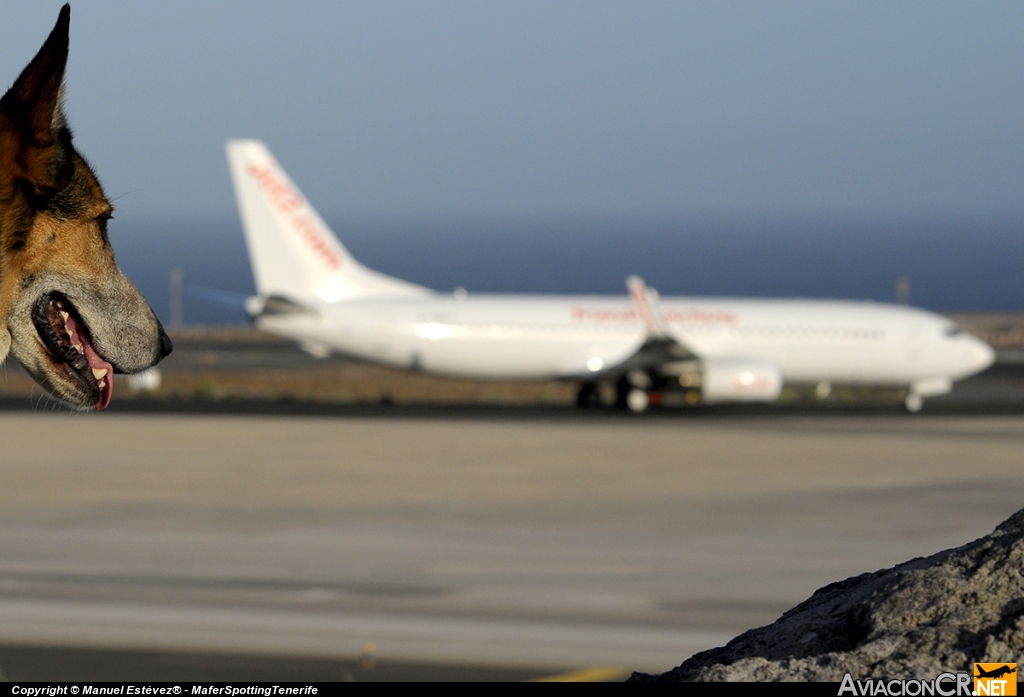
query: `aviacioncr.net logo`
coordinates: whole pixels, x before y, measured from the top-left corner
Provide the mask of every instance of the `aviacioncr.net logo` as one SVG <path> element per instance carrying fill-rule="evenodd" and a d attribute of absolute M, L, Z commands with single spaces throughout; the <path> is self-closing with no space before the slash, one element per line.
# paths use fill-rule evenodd
<path fill-rule="evenodd" d="M 1017 663 L 974 663 L 974 695 L 982 696 L 997 695 L 1017 695 Z"/>
<path fill-rule="evenodd" d="M 872 679 L 856 680 L 847 672 L 841 683 L 838 695 L 852 695 L 856 697 L 873 697 L 879 695 L 898 697 L 970 697 L 975 694 L 972 688 L 972 676 L 967 673 L 943 673 L 931 680 L 911 679 Z"/>

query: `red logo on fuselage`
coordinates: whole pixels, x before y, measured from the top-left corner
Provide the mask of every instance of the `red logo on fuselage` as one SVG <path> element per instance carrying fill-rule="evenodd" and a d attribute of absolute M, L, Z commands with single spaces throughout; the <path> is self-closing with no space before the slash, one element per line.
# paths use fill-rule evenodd
<path fill-rule="evenodd" d="M 674 324 L 720 324 L 735 325 L 738 321 L 738 317 L 734 312 L 721 310 L 704 310 L 696 308 L 690 308 L 685 310 L 669 309 L 663 309 L 661 313 L 666 322 Z M 618 323 L 633 323 L 639 321 L 640 317 L 635 308 L 599 308 L 577 306 L 572 307 L 571 314 L 573 320 L 583 322 Z"/>

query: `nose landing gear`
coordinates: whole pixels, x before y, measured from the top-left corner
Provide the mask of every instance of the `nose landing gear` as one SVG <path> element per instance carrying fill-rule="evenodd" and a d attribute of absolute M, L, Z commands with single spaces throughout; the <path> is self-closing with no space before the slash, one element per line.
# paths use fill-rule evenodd
<path fill-rule="evenodd" d="M 921 395 L 913 392 L 907 395 L 904 401 L 904 405 L 908 412 L 915 413 L 921 411 L 923 404 L 923 399 Z"/>
<path fill-rule="evenodd" d="M 916 413 L 922 409 L 924 398 L 947 394 L 952 390 L 952 380 L 947 377 L 933 377 L 935 378 L 922 379 L 912 382 L 909 387 L 909 392 L 904 401 L 905 408 L 912 413 Z"/>

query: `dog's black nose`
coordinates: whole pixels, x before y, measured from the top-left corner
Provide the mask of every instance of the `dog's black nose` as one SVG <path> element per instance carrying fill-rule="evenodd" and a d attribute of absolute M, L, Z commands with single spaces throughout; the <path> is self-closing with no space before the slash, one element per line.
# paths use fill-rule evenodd
<path fill-rule="evenodd" d="M 173 349 L 172 341 L 161 325 L 159 328 L 160 349 L 161 359 L 169 355 Z"/>

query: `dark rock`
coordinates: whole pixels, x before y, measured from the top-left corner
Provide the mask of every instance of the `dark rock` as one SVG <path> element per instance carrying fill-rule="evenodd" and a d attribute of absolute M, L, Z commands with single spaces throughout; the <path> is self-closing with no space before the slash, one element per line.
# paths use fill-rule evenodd
<path fill-rule="evenodd" d="M 847 672 L 855 678 L 933 678 L 943 672 L 968 672 L 975 661 L 1024 663 L 1024 508 L 999 525 L 993 533 L 961 547 L 825 586 L 772 624 L 746 632 L 722 647 L 698 653 L 676 668 L 662 675 L 633 674 L 632 681 L 840 681 Z"/>

